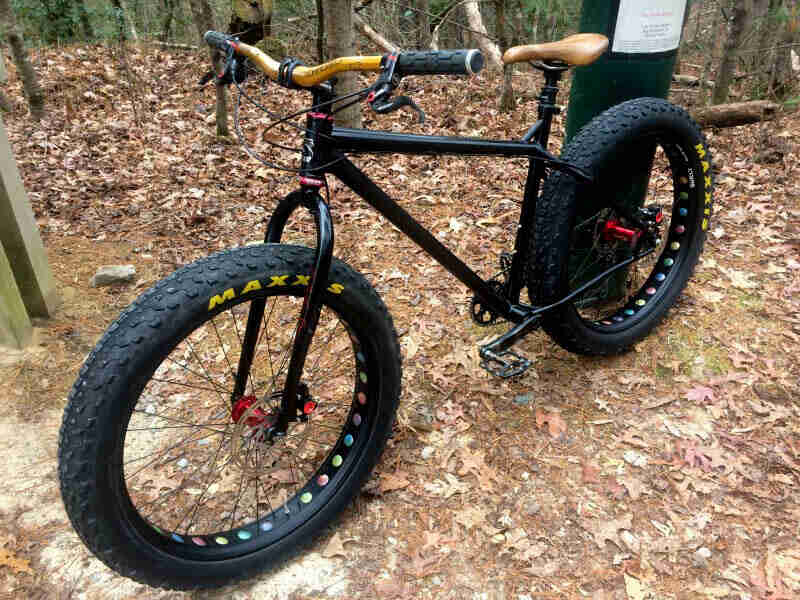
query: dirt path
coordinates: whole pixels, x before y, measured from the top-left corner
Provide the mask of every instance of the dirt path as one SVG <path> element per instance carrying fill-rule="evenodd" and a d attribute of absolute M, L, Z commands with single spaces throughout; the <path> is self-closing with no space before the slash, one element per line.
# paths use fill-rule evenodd
<path fill-rule="evenodd" d="M 669 319 L 631 353 L 611 360 L 580 359 L 557 348 L 539 332 L 519 346 L 536 364 L 521 381 L 498 382 L 477 367 L 476 345 L 490 333 L 469 322 L 467 293 L 392 229 L 375 221 L 368 209 L 334 188 L 337 252 L 369 277 L 393 312 L 405 354 L 403 395 L 398 427 L 374 479 L 337 527 L 309 553 L 276 574 L 200 597 L 292 599 L 317 598 L 738 598 L 800 597 L 800 408 L 800 293 L 800 129 L 796 115 L 762 128 L 738 128 L 709 138 L 717 166 L 717 211 L 700 269 Z M 189 91 L 193 72 L 163 54 L 134 55 L 135 66 L 158 62 L 169 76 L 149 102 L 146 122 L 136 127 L 130 116 L 123 85 L 80 80 L 44 70 L 54 103 L 74 97 L 72 120 L 57 112 L 40 132 L 27 131 L 22 118 L 8 125 L 65 302 L 57 318 L 39 325 L 39 344 L 22 354 L 5 353 L 0 368 L 0 477 L 0 595 L 17 598 L 179 598 L 185 594 L 157 591 L 119 578 L 89 555 L 69 526 L 58 495 L 55 456 L 61 408 L 82 361 L 107 324 L 143 289 L 176 267 L 216 249 L 259 239 L 275 200 L 294 184 L 279 174 L 271 187 L 259 185 L 273 174 L 256 170 L 243 154 L 202 135 L 204 111 L 184 108 L 210 99 Z M 496 270 L 497 254 L 511 233 L 525 165 L 505 171 L 491 161 L 406 158 L 391 161 L 363 159 L 377 178 L 405 184 L 398 200 L 487 276 Z M 435 130 L 495 136 L 515 135 L 527 111 L 505 118 L 480 108 L 491 97 L 490 85 L 477 83 L 465 92 L 435 81 L 415 91 Z M 100 264 L 135 263 L 139 281 L 120 288 L 90 289 L 88 279 Z M 751 163 L 755 149 L 774 148 L 770 164 Z M 91 57 L 77 52 L 67 59 L 67 75 Z M 401 114 L 381 125 L 410 122 Z M 294 228 L 307 234 L 307 222 Z"/>

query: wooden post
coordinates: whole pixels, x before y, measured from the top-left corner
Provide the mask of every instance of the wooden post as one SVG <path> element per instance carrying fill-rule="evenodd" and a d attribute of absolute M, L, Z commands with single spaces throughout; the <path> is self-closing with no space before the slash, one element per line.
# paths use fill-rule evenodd
<path fill-rule="evenodd" d="M 0 271 L 0 288 L 10 288 L 12 283 L 17 287 L 28 314 L 32 317 L 50 317 L 57 307 L 58 302 L 55 284 L 32 210 L 25 191 L 9 142 L 4 124 L 0 118 L 0 241 L 3 247 L 5 256 L 13 272 L 13 279 L 8 281 L 4 272 Z"/>
<path fill-rule="evenodd" d="M 22 348 L 31 340 L 32 326 L 13 274 L 9 261 L 0 243 L 0 345 Z"/>

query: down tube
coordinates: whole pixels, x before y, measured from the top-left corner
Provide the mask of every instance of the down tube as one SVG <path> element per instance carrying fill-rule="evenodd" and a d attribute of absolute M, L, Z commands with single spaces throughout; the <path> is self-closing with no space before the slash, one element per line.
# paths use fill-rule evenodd
<path fill-rule="evenodd" d="M 489 305 L 491 309 L 512 322 L 519 322 L 525 316 L 524 312 L 507 301 L 499 297 L 487 283 L 421 225 L 407 212 L 393 200 L 347 158 L 342 158 L 331 167 L 329 171 L 355 192 L 424 250 L 458 279 L 477 294 Z"/>

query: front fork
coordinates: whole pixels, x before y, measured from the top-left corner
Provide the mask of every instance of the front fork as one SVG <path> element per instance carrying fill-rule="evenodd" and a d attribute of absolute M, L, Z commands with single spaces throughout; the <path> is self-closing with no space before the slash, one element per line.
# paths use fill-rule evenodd
<path fill-rule="evenodd" d="M 314 218 L 317 232 L 314 264 L 295 332 L 291 356 L 281 399 L 281 408 L 277 419 L 270 429 L 271 436 L 280 436 L 286 433 L 289 422 L 296 419 L 298 412 L 298 396 L 304 363 L 317 326 L 322 305 L 322 298 L 328 283 L 328 274 L 332 259 L 334 238 L 333 225 L 329 208 L 315 186 L 304 184 L 302 189 L 292 193 L 281 201 L 270 220 L 265 238 L 265 243 L 276 244 L 280 242 L 285 225 L 294 210 L 301 206 L 309 210 Z M 231 400 L 233 405 L 243 396 L 252 363 L 267 300 L 263 297 L 251 303 Z"/>

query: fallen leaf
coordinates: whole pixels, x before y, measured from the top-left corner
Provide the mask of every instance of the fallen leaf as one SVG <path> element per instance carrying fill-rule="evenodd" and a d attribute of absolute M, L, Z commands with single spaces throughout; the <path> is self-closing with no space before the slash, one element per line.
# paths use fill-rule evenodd
<path fill-rule="evenodd" d="M 31 569 L 29 560 L 19 558 L 7 549 L 5 548 L 0 548 L 0 566 L 7 566 L 18 573 L 25 573 L 31 575 L 33 574 L 33 570 Z"/>
<path fill-rule="evenodd" d="M 398 597 L 408 597 L 407 585 L 394 579 L 382 579 L 373 583 L 373 586 L 378 597 L 388 599 Z"/>
<path fill-rule="evenodd" d="M 582 466 L 582 483 L 600 483 L 600 470 L 596 463 L 592 464 L 591 462 L 584 462 Z"/>
<path fill-rule="evenodd" d="M 638 479 L 634 477 L 623 477 L 625 478 L 620 478 L 619 482 L 626 488 L 629 494 L 633 500 L 638 500 L 644 490 L 644 484 Z"/>
<path fill-rule="evenodd" d="M 537 428 L 541 429 L 546 423 L 550 436 L 556 439 L 566 433 L 567 427 L 566 423 L 558 413 L 546 411 L 537 407 L 535 414 Z"/>
<path fill-rule="evenodd" d="M 593 535 L 595 542 L 600 549 L 604 548 L 606 541 L 611 541 L 620 548 L 624 548 L 619 538 L 618 531 L 625 529 L 630 530 L 632 526 L 632 514 L 630 513 L 616 519 L 609 520 L 603 519 L 590 521 L 586 520 L 582 522 L 582 526 Z"/>
<path fill-rule="evenodd" d="M 408 486 L 410 482 L 401 473 L 382 473 L 380 476 L 379 493 L 382 494 L 386 492 L 402 489 Z"/>
<path fill-rule="evenodd" d="M 331 558 L 338 556 L 341 556 L 347 558 L 347 554 L 343 545 L 345 541 L 351 541 L 342 539 L 337 531 L 331 538 L 321 552 L 322 557 Z"/>
<path fill-rule="evenodd" d="M 646 600 L 651 597 L 651 593 L 640 580 L 630 576 L 626 573 L 623 573 L 624 577 L 626 592 L 629 600 Z"/>
<path fill-rule="evenodd" d="M 715 400 L 714 396 L 714 392 L 711 388 L 703 386 L 698 386 L 691 389 L 686 393 L 686 398 L 693 401 L 702 402 L 707 399 L 712 402 Z"/>

